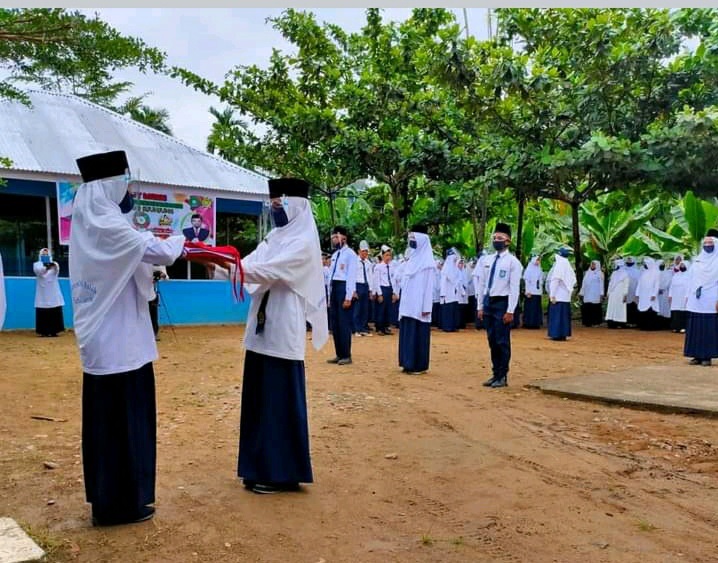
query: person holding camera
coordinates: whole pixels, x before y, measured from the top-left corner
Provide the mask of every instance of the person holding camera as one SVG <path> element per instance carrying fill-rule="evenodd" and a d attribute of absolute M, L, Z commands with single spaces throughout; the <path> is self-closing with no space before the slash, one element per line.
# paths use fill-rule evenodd
<path fill-rule="evenodd" d="M 33 265 L 33 270 L 36 276 L 35 306 L 36 316 L 36 333 L 43 337 L 55 337 L 65 330 L 63 316 L 64 299 L 59 286 L 59 264 L 52 259 L 49 249 L 44 248 L 40 251 L 38 260 Z"/>
<path fill-rule="evenodd" d="M 155 340 L 160 341 L 159 334 L 158 311 L 160 298 L 158 285 L 160 280 L 168 279 L 168 277 L 165 266 L 155 264 L 153 267 L 153 286 L 152 291 L 154 296 L 149 301 L 150 316 L 154 334 Z"/>

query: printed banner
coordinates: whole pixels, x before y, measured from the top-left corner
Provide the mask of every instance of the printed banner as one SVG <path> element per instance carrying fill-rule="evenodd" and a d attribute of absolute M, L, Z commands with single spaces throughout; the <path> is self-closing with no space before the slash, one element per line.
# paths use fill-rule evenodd
<path fill-rule="evenodd" d="M 128 215 L 128 219 L 136 229 L 152 232 L 156 236 L 164 238 L 173 235 L 184 235 L 186 240 L 214 245 L 216 238 L 216 211 L 215 198 L 203 195 L 189 194 L 158 187 L 149 187 L 142 191 L 134 192 L 134 208 Z M 57 189 L 59 238 L 60 244 L 69 245 L 72 213 L 72 203 L 79 183 L 57 182 Z"/>

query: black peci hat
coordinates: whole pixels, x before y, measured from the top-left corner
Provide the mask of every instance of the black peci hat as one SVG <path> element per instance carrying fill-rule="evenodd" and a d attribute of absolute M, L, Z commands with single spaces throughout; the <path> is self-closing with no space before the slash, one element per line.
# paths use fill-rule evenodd
<path fill-rule="evenodd" d="M 269 191 L 269 198 L 276 198 L 284 195 L 292 197 L 297 197 L 308 198 L 309 187 L 309 183 L 304 180 L 297 178 L 277 178 L 277 179 L 268 179 Z"/>
<path fill-rule="evenodd" d="M 718 229 L 714 228 L 712 228 L 707 231 L 706 236 L 711 237 L 718 237 Z"/>
<path fill-rule="evenodd" d="M 499 222 L 500 223 L 497 223 L 495 228 L 494 231 L 495 232 L 506 234 L 510 239 L 511 237 L 511 229 L 509 225 L 508 224 Z"/>
<path fill-rule="evenodd" d="M 346 228 L 342 226 L 335 226 L 332 231 L 332 234 L 340 234 L 345 236 L 348 237 L 348 232 Z"/>
<path fill-rule="evenodd" d="M 126 153 L 121 150 L 95 154 L 75 159 L 84 183 L 111 177 L 125 175 L 129 169 Z"/>
<path fill-rule="evenodd" d="M 427 234 L 428 232 L 427 226 L 423 224 L 415 224 L 410 228 L 410 232 L 418 233 Z"/>

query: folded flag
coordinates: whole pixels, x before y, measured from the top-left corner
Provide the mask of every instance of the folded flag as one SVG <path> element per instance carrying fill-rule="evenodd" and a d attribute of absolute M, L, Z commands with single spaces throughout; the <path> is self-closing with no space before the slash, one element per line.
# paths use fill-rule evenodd
<path fill-rule="evenodd" d="M 235 302 L 244 299 L 243 291 L 244 275 L 241 263 L 240 252 L 234 247 L 229 245 L 225 246 L 211 246 L 201 242 L 193 242 L 185 241 L 183 257 L 187 260 L 206 264 L 211 263 L 221 267 L 225 268 L 231 272 L 230 280 L 232 284 L 232 289 Z M 237 284 L 239 280 L 239 294 L 237 291 Z M 234 270 L 230 267 L 234 265 Z"/>

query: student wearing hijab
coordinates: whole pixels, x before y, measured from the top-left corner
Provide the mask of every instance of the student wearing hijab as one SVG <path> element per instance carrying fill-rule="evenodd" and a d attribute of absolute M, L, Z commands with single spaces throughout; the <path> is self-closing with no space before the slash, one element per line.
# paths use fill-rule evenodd
<path fill-rule="evenodd" d="M 608 298 L 606 314 L 607 325 L 609 329 L 621 328 L 625 328 L 627 319 L 627 309 L 626 304 L 630 280 L 625 268 L 623 259 L 616 259 L 614 263 L 614 270 L 611 275 L 607 292 Z"/>
<path fill-rule="evenodd" d="M 659 304 L 658 319 L 659 329 L 664 330 L 669 329 L 671 314 L 669 296 L 668 296 L 674 270 L 670 267 L 666 267 L 664 260 L 658 261 L 659 277 L 659 283 L 658 300 Z"/>
<path fill-rule="evenodd" d="M 129 188 L 129 167 L 124 150 L 85 156 L 76 161 L 84 182 L 78 188 L 73 204 L 73 224 L 69 247 L 69 268 L 74 318 L 74 328 L 83 367 L 82 402 L 82 452 L 86 497 L 92 505 L 93 525 L 110 525 L 144 521 L 154 514 L 156 455 L 156 412 L 153 362 L 158 356 L 147 304 L 152 292 L 152 264 L 170 265 L 183 254 L 184 235 L 174 236 L 162 240 L 145 231 L 135 231 L 123 215 L 133 208 L 133 200 Z"/>
<path fill-rule="evenodd" d="M 399 364 L 407 374 L 419 374 L 428 371 L 429 363 L 432 300 L 435 276 L 435 263 L 429 237 L 425 225 L 414 225 L 408 235 L 408 243 L 412 250 L 403 268 L 401 286 L 402 295 L 399 312 L 400 327 L 399 338 Z"/>
<path fill-rule="evenodd" d="M 541 257 L 538 255 L 532 255 L 523 273 L 524 287 L 524 299 L 523 328 L 536 329 L 543 327 L 543 321 L 542 298 L 543 292 L 544 274 L 541 268 Z"/>
<path fill-rule="evenodd" d="M 38 260 L 33 265 L 33 270 L 36 276 L 35 306 L 36 316 L 36 333 L 41 336 L 55 337 L 65 330 L 63 316 L 64 299 L 59 286 L 59 264 L 53 260 L 48 249 L 43 247 L 39 254 Z"/>
<path fill-rule="evenodd" d="M 637 265 L 634 257 L 630 256 L 625 259 L 625 270 L 629 279 L 629 285 L 627 299 L 627 326 L 634 327 L 638 326 L 638 299 L 636 295 L 636 290 L 641 273 Z"/>
<path fill-rule="evenodd" d="M 602 309 L 601 305 L 604 297 L 604 276 L 598 260 L 593 260 L 584 275 L 579 295 L 582 301 L 581 307 L 582 325 L 588 327 L 599 326 L 602 322 Z"/>
<path fill-rule="evenodd" d="M 636 297 L 638 301 L 638 326 L 640 330 L 656 330 L 660 328 L 658 319 L 659 305 L 658 296 L 660 280 L 660 272 L 658 268 L 658 263 L 653 258 L 645 256 L 643 260 L 643 271 L 639 279 L 636 290 Z"/>
<path fill-rule="evenodd" d="M 687 318 L 686 304 L 688 295 L 689 274 L 687 273 L 688 267 L 688 263 L 681 258 L 681 260 L 671 279 L 668 295 L 671 313 L 670 329 L 675 333 L 685 333 Z"/>
<path fill-rule="evenodd" d="M 311 464 L 305 384 L 305 326 L 308 321 L 312 328 L 312 346 L 319 351 L 328 339 L 319 236 L 308 199 L 309 184 L 295 177 L 268 180 L 273 228 L 255 250 L 242 260 L 246 286 L 252 298 L 245 333 L 244 345 L 246 350 L 242 392 L 238 469 L 238 475 L 249 490 L 265 494 L 298 489 L 300 483 L 313 483 Z M 345 288 L 335 283 L 333 290 L 345 297 Z"/>
<path fill-rule="evenodd" d="M 445 332 L 454 332 L 458 330 L 459 310 L 459 285 L 464 283 L 458 263 L 461 258 L 455 248 L 449 248 L 441 271 L 440 290 L 441 318 L 441 324 L 440 328 Z"/>
<path fill-rule="evenodd" d="M 392 303 L 398 299 L 398 293 L 399 289 L 396 287 L 395 270 L 395 266 L 392 262 L 392 249 L 386 245 L 382 245 L 381 249 L 382 255 L 382 260 L 379 264 L 375 265 L 374 272 L 374 281 L 373 288 L 375 293 L 376 307 L 376 319 L 375 326 L 377 334 L 382 335 L 391 335 L 392 333 L 389 328 L 391 317 L 391 309 Z"/>
<path fill-rule="evenodd" d="M 689 364 L 696 365 L 710 366 L 712 358 L 718 357 L 718 254 L 715 250 L 715 243 L 718 238 L 718 230 L 710 229 L 703 241 L 702 251 L 692 262 L 689 272 L 688 296 L 686 308 L 688 315 L 684 348 L 684 356 L 693 358 Z"/>
<path fill-rule="evenodd" d="M 484 382 L 483 386 L 494 388 L 506 387 L 511 355 L 510 333 L 514 318 L 514 312 L 518 303 L 522 270 L 521 262 L 508 250 L 511 240 L 511 230 L 508 224 L 497 222 L 492 238 L 492 244 L 496 252 L 491 257 L 488 277 L 481 276 L 479 289 L 481 297 L 478 301 L 477 317 L 484 323 L 490 348 L 493 374 L 491 378 Z"/>
<path fill-rule="evenodd" d="M 337 225 L 332 232 L 331 239 L 334 250 L 331 260 L 330 289 L 330 309 L 332 332 L 336 356 L 326 362 L 341 365 L 347 365 L 352 363 L 351 350 L 351 342 L 353 326 L 353 300 L 356 288 L 356 271 L 358 258 L 352 249 L 347 245 L 348 235 L 346 228 Z"/>
<path fill-rule="evenodd" d="M 555 257 L 555 261 L 549 284 L 549 296 L 550 300 L 548 324 L 548 337 L 556 341 L 565 341 L 567 337 L 571 335 L 571 296 L 577 280 L 574 271 L 567 258 L 570 254 L 570 250 L 564 247 L 559 249 Z"/>
<path fill-rule="evenodd" d="M 459 270 L 457 283 L 458 299 L 458 307 L 457 328 L 462 329 L 466 329 L 466 311 L 469 303 L 468 296 L 467 280 L 468 272 L 466 266 L 466 261 L 461 257 L 457 262 L 457 266 Z M 473 311 L 472 310 L 471 317 L 473 321 L 474 316 Z"/>
<path fill-rule="evenodd" d="M 441 272 L 443 265 L 443 261 L 441 258 L 435 257 L 435 261 L 434 280 L 432 296 L 432 320 L 431 325 L 436 328 L 440 328 L 440 314 L 441 310 L 440 297 L 440 292 Z"/>

